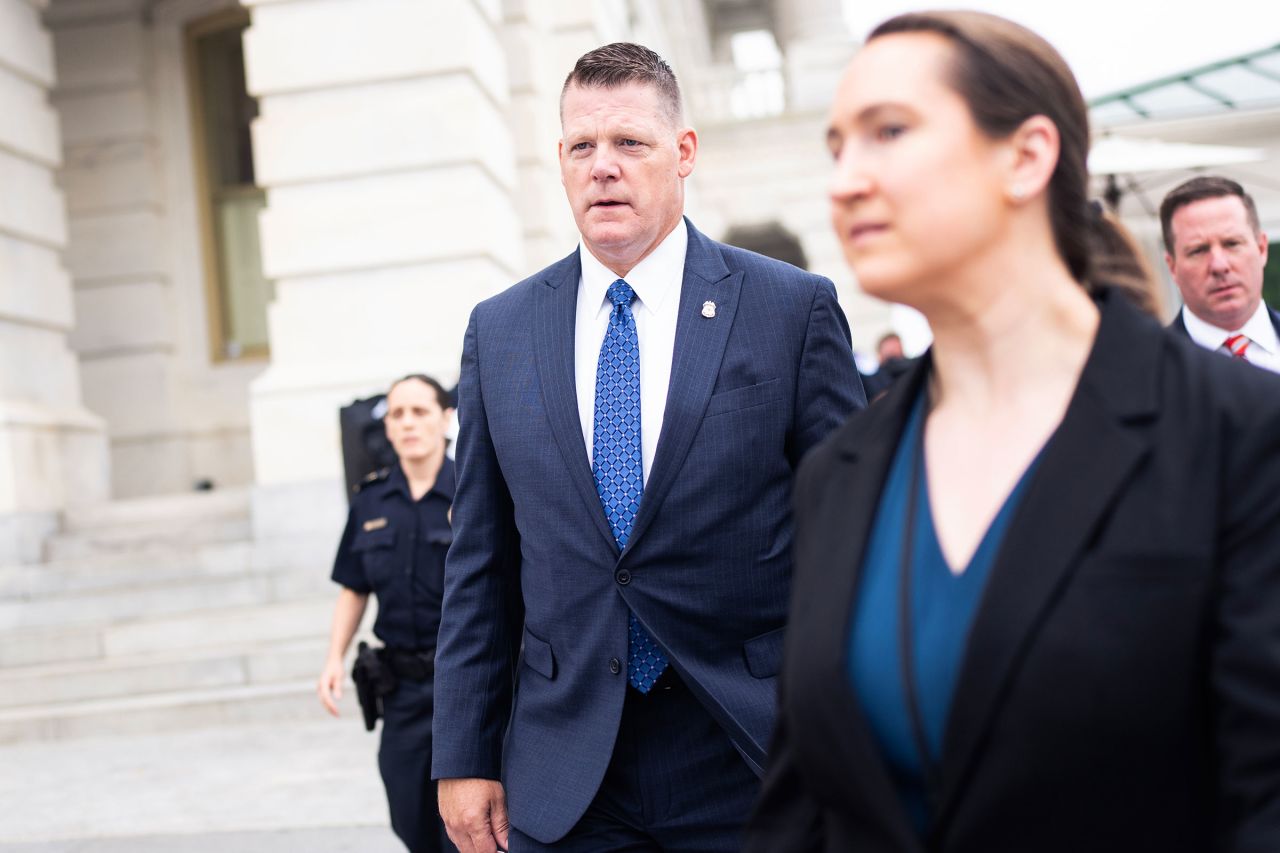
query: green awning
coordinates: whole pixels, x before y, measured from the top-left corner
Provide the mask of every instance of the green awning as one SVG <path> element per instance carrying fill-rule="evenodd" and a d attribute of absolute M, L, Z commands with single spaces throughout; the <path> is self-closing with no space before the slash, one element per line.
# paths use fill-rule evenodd
<path fill-rule="evenodd" d="M 1233 111 L 1280 106 L 1280 43 L 1268 48 L 1248 53 L 1105 95 L 1090 101 L 1091 121 L 1097 127 L 1135 124 L 1143 121 L 1183 118 Z"/>

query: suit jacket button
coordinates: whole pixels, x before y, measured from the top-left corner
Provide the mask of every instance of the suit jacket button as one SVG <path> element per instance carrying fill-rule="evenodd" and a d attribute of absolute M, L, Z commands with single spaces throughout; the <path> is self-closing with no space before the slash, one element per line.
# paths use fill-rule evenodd
<path fill-rule="evenodd" d="M 621 662 L 616 658 L 612 658 L 609 662 L 609 668 L 612 674 L 619 674 L 621 670 Z"/>
<path fill-rule="evenodd" d="M 625 569 L 619 569 L 615 575 L 616 582 L 620 585 L 628 585 L 631 579 L 631 575 L 629 571 Z"/>

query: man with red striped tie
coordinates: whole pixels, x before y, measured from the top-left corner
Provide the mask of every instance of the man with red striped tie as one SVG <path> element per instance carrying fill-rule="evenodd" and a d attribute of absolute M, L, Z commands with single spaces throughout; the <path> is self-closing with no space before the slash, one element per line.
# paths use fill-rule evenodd
<path fill-rule="evenodd" d="M 1280 315 L 1262 301 L 1263 274 L 1269 248 L 1253 200 L 1237 182 L 1222 177 L 1201 176 L 1182 183 L 1163 199 L 1160 211 L 1166 263 L 1181 293 L 1185 306 L 1169 327 L 1204 347 L 1280 373 Z"/>

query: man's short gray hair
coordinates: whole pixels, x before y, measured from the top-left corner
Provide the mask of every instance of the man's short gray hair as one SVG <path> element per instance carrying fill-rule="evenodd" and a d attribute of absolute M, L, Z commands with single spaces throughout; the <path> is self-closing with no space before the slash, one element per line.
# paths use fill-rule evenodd
<path fill-rule="evenodd" d="M 682 119 L 682 101 L 678 82 L 671 68 L 663 58 L 651 49 L 635 43 L 617 42 L 594 49 L 580 57 L 565 81 L 561 96 L 561 117 L 563 121 L 563 100 L 565 92 L 574 84 L 582 88 L 614 88 L 630 83 L 638 83 L 652 86 L 657 90 L 667 118 L 673 124 L 680 124 Z"/>

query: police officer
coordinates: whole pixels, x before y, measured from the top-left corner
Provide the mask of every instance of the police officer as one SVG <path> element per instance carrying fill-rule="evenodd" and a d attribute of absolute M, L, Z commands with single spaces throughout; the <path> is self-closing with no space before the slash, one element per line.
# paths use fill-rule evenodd
<path fill-rule="evenodd" d="M 455 490 L 454 463 L 445 456 L 445 435 L 452 413 L 447 393 L 435 379 L 415 374 L 396 381 L 388 391 L 385 429 L 400 464 L 370 476 L 355 494 L 331 578 L 342 586 L 334 612 L 328 658 L 316 689 L 323 704 L 336 717 L 345 674 L 344 657 L 363 616 L 370 592 L 379 600 L 373 632 L 387 646 L 379 656 L 396 676 L 397 687 L 382 699 L 383 727 L 378 761 L 388 798 L 392 828 L 412 853 L 435 853 L 456 850 L 448 841 L 437 812 L 435 785 L 430 779 L 434 657 L 443 591 L 445 555 L 452 538 L 448 516 Z"/>

